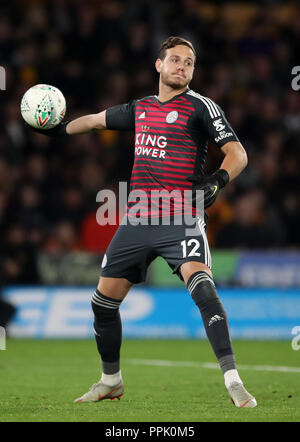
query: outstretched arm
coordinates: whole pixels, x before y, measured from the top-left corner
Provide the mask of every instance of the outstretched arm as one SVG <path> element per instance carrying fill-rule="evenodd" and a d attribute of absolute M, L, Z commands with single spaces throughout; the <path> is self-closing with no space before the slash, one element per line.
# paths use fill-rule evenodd
<path fill-rule="evenodd" d="M 69 135 L 81 134 L 95 129 L 127 130 L 132 130 L 135 126 L 135 105 L 136 101 L 133 100 L 127 103 L 119 105 L 116 105 L 98 113 L 86 115 L 78 118 L 66 124 L 66 133 Z"/>
<path fill-rule="evenodd" d="M 94 129 L 128 130 L 134 129 L 135 125 L 135 100 L 133 100 L 128 103 L 114 106 L 95 114 L 90 114 L 83 116 L 71 121 L 63 121 L 52 129 L 45 130 L 33 128 L 26 123 L 24 124 L 33 130 L 42 134 L 50 136 L 60 136 L 82 134 L 90 131 Z"/>
<path fill-rule="evenodd" d="M 107 127 L 106 122 L 106 110 L 105 110 L 96 114 L 91 114 L 83 116 L 71 121 L 63 121 L 53 128 L 49 129 L 38 129 L 28 125 L 25 121 L 24 125 L 34 131 L 44 135 L 52 137 L 56 137 L 70 135 L 82 134 L 90 131 L 94 129 L 104 129 Z"/>
<path fill-rule="evenodd" d="M 106 129 L 106 110 L 103 111 L 96 114 L 91 114 L 83 116 L 69 122 L 66 126 L 66 133 L 69 135 L 73 135 L 85 133 L 90 131 L 94 129 Z"/>
<path fill-rule="evenodd" d="M 128 130 L 134 129 L 135 125 L 135 99 L 125 104 L 116 105 L 98 113 L 86 115 L 71 121 L 63 121 L 52 129 L 45 130 L 41 129 L 36 129 L 25 123 L 26 126 L 39 133 L 50 136 L 60 136 L 82 134 L 90 131 L 94 129 Z"/>

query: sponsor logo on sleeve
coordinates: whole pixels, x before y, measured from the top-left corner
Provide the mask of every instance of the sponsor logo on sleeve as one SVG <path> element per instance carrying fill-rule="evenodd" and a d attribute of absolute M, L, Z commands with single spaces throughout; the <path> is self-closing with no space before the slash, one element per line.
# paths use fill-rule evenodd
<path fill-rule="evenodd" d="M 225 129 L 225 124 L 224 126 L 223 122 L 221 118 L 218 119 L 213 122 L 213 124 L 218 132 L 224 129 Z"/>
<path fill-rule="evenodd" d="M 220 132 L 219 136 L 214 139 L 216 143 L 217 143 L 223 139 L 227 138 L 228 137 L 233 136 L 233 133 L 231 132 L 227 132 L 223 131 L 221 132 Z"/>

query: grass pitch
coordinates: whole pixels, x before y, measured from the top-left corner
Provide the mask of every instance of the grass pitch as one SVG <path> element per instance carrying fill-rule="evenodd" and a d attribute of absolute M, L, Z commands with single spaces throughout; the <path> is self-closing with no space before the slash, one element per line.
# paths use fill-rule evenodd
<path fill-rule="evenodd" d="M 125 384 L 125 393 L 121 400 L 107 400 L 93 404 L 73 403 L 74 399 L 86 392 L 100 377 L 100 364 L 95 343 L 91 341 L 60 341 L 18 340 L 8 339 L 6 351 L 0 351 L 0 421 L 32 421 L 139 422 L 188 422 L 221 421 L 300 421 L 300 351 L 293 351 L 289 341 L 234 341 L 234 348 L 241 376 L 246 387 L 257 399 L 258 407 L 251 409 L 238 409 L 233 406 L 225 389 L 221 370 L 214 367 L 216 360 L 207 341 L 181 341 L 128 340 L 123 342 L 122 351 L 122 373 Z M 289 372 L 287 367 L 294 367 Z"/>

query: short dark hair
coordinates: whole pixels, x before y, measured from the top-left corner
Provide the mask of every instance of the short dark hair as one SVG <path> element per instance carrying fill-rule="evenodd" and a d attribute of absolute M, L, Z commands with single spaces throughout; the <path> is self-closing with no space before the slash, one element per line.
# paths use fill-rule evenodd
<path fill-rule="evenodd" d="M 162 60 L 165 58 L 166 54 L 166 50 L 174 47 L 178 45 L 184 45 L 190 48 L 193 52 L 196 59 L 196 52 L 194 47 L 192 43 L 189 41 L 183 38 L 174 36 L 170 36 L 172 37 L 167 38 L 162 44 L 159 51 L 158 58 Z"/>

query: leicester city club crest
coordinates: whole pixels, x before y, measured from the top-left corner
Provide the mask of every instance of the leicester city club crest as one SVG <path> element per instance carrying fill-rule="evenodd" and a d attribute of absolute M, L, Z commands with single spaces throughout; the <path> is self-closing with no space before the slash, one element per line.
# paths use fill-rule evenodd
<path fill-rule="evenodd" d="M 166 122 L 170 124 L 174 123 L 177 120 L 178 116 L 178 112 L 176 111 L 173 111 L 169 112 L 166 118 Z"/>

